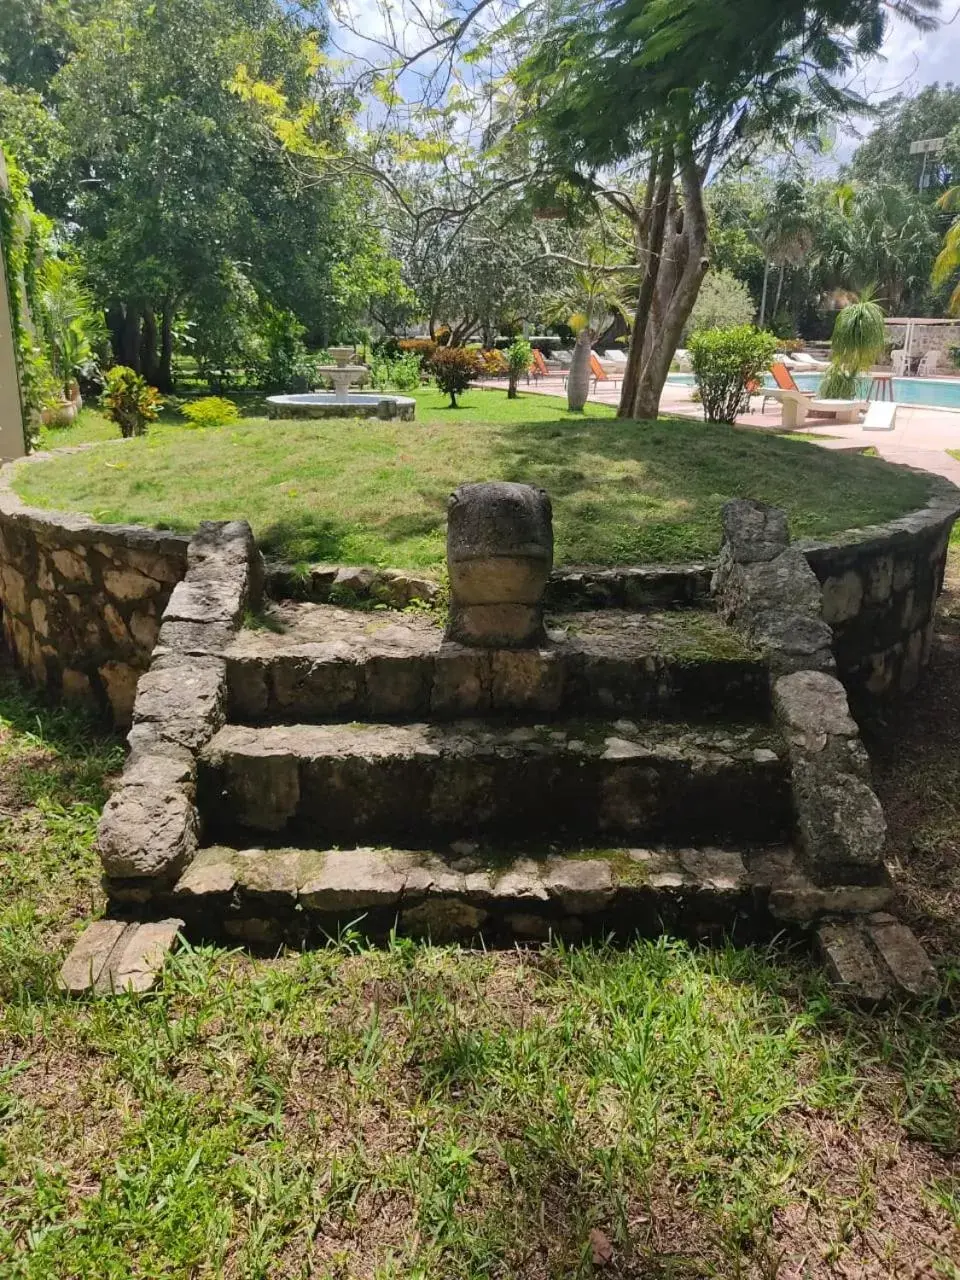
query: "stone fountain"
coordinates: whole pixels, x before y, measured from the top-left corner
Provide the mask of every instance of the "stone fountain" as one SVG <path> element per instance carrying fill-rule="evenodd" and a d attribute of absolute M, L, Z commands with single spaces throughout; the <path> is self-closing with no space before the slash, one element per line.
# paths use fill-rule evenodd
<path fill-rule="evenodd" d="M 416 402 L 413 398 L 391 394 L 355 392 L 350 388 L 363 385 L 371 377 L 367 365 L 351 362 L 357 356 L 354 347 L 334 347 L 329 350 L 335 364 L 319 366 L 317 372 L 333 384 L 333 391 L 268 396 L 269 416 L 275 418 L 377 417 L 386 420 L 394 419 L 414 420 Z"/>

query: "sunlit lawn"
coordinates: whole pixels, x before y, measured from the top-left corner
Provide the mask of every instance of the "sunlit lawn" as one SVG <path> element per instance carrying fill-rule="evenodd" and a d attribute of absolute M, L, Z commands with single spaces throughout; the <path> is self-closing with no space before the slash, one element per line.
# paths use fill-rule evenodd
<path fill-rule="evenodd" d="M 153 997 L 69 1001 L 54 989 L 56 967 L 83 920 L 103 909 L 93 842 L 97 811 L 121 750 L 82 719 L 44 708 L 1 677 L 0 704 L 0 1275 L 6 1280 L 295 1280 L 585 1280 L 596 1273 L 637 1280 L 705 1280 L 709 1277 L 955 1276 L 960 1247 L 960 1044 L 956 1017 L 932 1009 L 870 1016 L 837 1007 L 816 966 L 803 957 L 754 949 L 700 950 L 678 942 L 488 953 L 404 942 L 377 951 L 348 936 L 316 952 L 261 959 L 212 947 L 184 952 Z M 592 1263 L 596 1249 L 613 1251 L 604 1271 Z"/>
<path fill-rule="evenodd" d="M 788 508 L 794 536 L 819 536 L 895 516 L 924 502 L 927 482 L 874 459 L 837 455 L 799 441 L 680 419 L 651 423 L 619 421 L 608 406 L 589 405 L 584 415 L 569 414 L 562 400 L 530 393 L 510 402 L 502 391 L 471 391 L 457 410 L 449 409 L 439 392 L 420 392 L 415 424 L 351 420 L 298 422 L 249 417 L 231 428 L 199 430 L 168 422 L 155 425 L 147 437 L 30 466 L 18 478 L 18 491 L 33 503 L 80 510 L 100 518 L 190 531 L 202 519 L 247 517 L 268 553 L 295 561 L 323 560 L 436 569 L 442 561 L 446 497 L 459 482 L 499 478 L 542 484 L 553 496 L 558 562 L 610 563 L 695 559 L 714 554 L 719 544 L 719 507 L 732 496 L 755 496 Z M 72 429 L 44 432 L 45 447 L 107 439 L 117 432 L 97 414 L 86 410 Z"/>

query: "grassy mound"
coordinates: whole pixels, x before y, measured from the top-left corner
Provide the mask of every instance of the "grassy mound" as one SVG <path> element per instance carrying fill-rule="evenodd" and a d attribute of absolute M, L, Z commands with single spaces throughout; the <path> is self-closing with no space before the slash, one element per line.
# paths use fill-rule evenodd
<path fill-rule="evenodd" d="M 460 409 L 448 409 L 438 392 L 419 393 L 416 424 L 344 420 L 325 422 L 273 422 L 251 416 L 228 428 L 202 430 L 171 422 L 156 425 L 147 437 L 35 464 L 20 472 L 16 491 L 36 505 L 82 511 L 99 519 L 191 531 L 201 519 L 248 518 L 267 552 L 296 562 L 322 560 L 435 570 L 444 560 L 445 498 L 459 482 L 503 478 L 543 485 L 554 499 L 557 563 L 624 563 L 691 560 L 713 555 L 719 547 L 719 508 L 732 496 L 758 497 L 787 509 L 794 537 L 822 536 L 894 517 L 925 503 L 927 481 L 871 458 L 838 455 L 802 441 L 683 419 L 621 422 L 607 406 L 589 405 L 584 415 L 570 414 L 559 399 L 529 393 L 514 401 L 492 390 L 471 392 Z M 113 437 L 115 428 L 87 410 L 74 428 L 45 434 L 47 447 Z"/>

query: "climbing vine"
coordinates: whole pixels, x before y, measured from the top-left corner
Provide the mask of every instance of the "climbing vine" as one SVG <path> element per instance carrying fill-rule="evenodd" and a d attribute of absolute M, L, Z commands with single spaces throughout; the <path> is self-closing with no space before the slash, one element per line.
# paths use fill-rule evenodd
<path fill-rule="evenodd" d="M 28 450 L 35 441 L 36 432 L 32 422 L 49 392 L 51 373 L 48 359 L 36 340 L 30 316 L 39 315 L 43 257 L 51 235 L 51 224 L 32 204 L 27 177 L 9 151 L 3 148 L 7 184 L 0 183 L 0 239 L 10 303 L 12 333 L 20 381 Z"/>

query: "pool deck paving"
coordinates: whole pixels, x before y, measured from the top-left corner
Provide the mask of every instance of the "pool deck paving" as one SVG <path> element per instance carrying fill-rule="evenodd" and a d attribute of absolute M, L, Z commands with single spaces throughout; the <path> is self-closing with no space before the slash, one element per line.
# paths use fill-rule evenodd
<path fill-rule="evenodd" d="M 812 442 L 829 449 L 875 448 L 881 457 L 892 462 L 937 474 L 960 486 L 960 462 L 948 453 L 948 449 L 960 449 L 960 411 L 900 405 L 894 431 L 864 431 L 860 423 L 842 424 L 822 419 L 809 419 L 802 429 Z M 691 388 L 667 383 L 660 401 L 660 414 L 703 418 L 702 407 L 691 398 Z M 755 395 L 752 399 L 752 412 L 737 417 L 737 425 L 774 431 L 780 431 L 780 406 L 769 401 L 765 412 L 760 412 L 761 398 Z M 620 379 L 599 383 L 590 393 L 590 402 L 614 405 L 619 403 Z M 521 388 L 526 391 L 563 396 L 565 392 L 562 376 L 541 379 Z"/>

